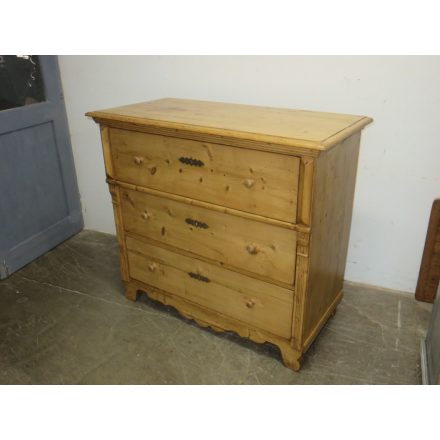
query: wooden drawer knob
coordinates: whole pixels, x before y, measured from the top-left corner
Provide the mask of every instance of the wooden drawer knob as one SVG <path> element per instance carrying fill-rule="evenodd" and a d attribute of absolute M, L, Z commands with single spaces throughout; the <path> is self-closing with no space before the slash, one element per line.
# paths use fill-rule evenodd
<path fill-rule="evenodd" d="M 144 158 L 140 156 L 134 156 L 133 159 L 134 163 L 138 165 L 140 165 L 144 162 Z"/>
<path fill-rule="evenodd" d="M 153 262 L 152 262 L 148 264 L 148 268 L 151 272 L 155 272 L 157 268 L 157 264 Z"/>
<path fill-rule="evenodd" d="M 253 308 L 255 305 L 255 301 L 251 299 L 246 302 L 246 307 L 249 308 Z"/>
<path fill-rule="evenodd" d="M 252 255 L 255 255 L 259 253 L 260 251 L 256 245 L 254 244 L 248 244 L 246 247 L 247 252 Z"/>
<path fill-rule="evenodd" d="M 245 179 L 243 183 L 247 188 L 250 188 L 254 186 L 255 182 L 255 180 L 251 179 Z"/>
<path fill-rule="evenodd" d="M 150 218 L 150 214 L 146 211 L 144 211 L 141 215 L 141 217 L 145 220 L 149 219 Z"/>

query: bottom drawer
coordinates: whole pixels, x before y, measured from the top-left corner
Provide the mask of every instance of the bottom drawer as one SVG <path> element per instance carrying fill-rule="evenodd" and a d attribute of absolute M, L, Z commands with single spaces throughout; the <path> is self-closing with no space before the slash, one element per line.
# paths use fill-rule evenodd
<path fill-rule="evenodd" d="M 290 338 L 292 326 L 293 291 L 259 280 L 155 246 L 141 240 L 127 237 L 126 241 L 130 276 L 137 280 L 184 298 L 192 302 L 241 321 L 251 326 L 265 330 L 281 337 Z"/>

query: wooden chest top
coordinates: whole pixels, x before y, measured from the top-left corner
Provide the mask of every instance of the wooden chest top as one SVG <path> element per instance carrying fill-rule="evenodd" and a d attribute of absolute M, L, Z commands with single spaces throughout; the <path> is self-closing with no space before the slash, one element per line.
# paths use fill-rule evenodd
<path fill-rule="evenodd" d="M 168 98 L 86 113 L 98 122 L 113 126 L 117 123 L 124 123 L 133 127 L 148 126 L 160 127 L 164 130 L 163 134 L 172 135 L 173 131 L 177 137 L 182 131 L 194 134 L 219 136 L 224 141 L 225 139 L 250 140 L 262 143 L 267 151 L 274 151 L 273 144 L 289 147 L 283 153 L 297 154 L 295 147 L 309 149 L 312 156 L 316 155 L 341 141 L 371 122 L 371 118 L 362 116 L 256 106 L 214 102 Z"/>

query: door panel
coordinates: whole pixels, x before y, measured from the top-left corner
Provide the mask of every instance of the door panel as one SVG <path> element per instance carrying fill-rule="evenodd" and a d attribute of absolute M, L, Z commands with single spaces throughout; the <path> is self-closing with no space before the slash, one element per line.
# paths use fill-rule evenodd
<path fill-rule="evenodd" d="M 32 98 L 27 100 L 28 104 L 0 111 L 0 278 L 4 278 L 32 260 L 82 229 L 83 223 L 68 129 L 56 56 L 41 56 L 39 60 L 43 79 L 45 101 L 39 102 Z"/>

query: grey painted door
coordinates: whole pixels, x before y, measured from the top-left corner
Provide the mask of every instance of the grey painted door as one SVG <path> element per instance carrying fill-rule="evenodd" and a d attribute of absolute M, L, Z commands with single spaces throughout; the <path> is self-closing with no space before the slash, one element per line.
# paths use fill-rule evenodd
<path fill-rule="evenodd" d="M 57 60 L 56 56 L 0 56 L 0 279 L 4 278 L 69 237 L 83 229 L 83 223 L 66 115 Z"/>

